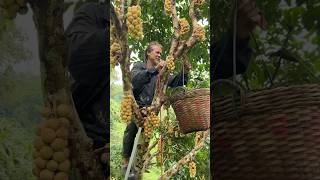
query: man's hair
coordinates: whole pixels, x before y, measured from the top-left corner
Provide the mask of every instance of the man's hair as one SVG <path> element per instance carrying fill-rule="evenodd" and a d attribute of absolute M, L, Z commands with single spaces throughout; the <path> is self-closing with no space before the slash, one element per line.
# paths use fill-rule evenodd
<path fill-rule="evenodd" d="M 147 62 L 148 58 L 148 53 L 149 53 L 153 50 L 152 47 L 155 46 L 155 45 L 160 47 L 161 49 L 162 47 L 162 46 L 159 42 L 155 41 L 153 41 L 149 43 L 145 50 L 144 57 L 144 62 Z"/>

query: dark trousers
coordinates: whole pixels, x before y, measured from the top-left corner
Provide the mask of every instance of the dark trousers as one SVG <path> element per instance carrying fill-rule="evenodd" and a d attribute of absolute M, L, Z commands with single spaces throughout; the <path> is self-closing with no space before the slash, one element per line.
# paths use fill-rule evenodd
<path fill-rule="evenodd" d="M 138 131 L 138 128 L 134 122 L 132 122 L 128 124 L 124 133 L 123 144 L 123 157 L 126 158 L 130 158 L 134 143 L 135 138 Z"/>

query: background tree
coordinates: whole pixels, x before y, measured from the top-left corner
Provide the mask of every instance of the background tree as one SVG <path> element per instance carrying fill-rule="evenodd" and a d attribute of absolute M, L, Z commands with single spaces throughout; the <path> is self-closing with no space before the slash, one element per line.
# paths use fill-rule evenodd
<path fill-rule="evenodd" d="M 111 10 L 111 16 L 114 27 L 112 32 L 111 60 L 112 64 L 120 64 L 122 74 L 124 98 L 132 95 L 130 68 L 131 63 L 144 60 L 144 50 L 148 43 L 152 41 L 157 41 L 163 45 L 163 60 L 171 54 L 175 59 L 176 68 L 175 71 L 182 71 L 181 60 L 187 57 L 191 62 L 193 66 L 193 72 L 191 76 L 191 82 L 188 86 L 191 88 L 198 87 L 209 87 L 209 40 L 208 36 L 209 27 L 204 25 L 206 37 L 202 43 L 196 43 L 200 41 L 192 31 L 199 23 L 208 25 L 208 19 L 207 15 L 209 9 L 208 2 L 200 1 L 201 5 L 196 4 L 199 1 L 166 1 L 172 4 L 172 8 L 165 12 L 164 7 L 165 1 L 136 1 L 125 3 L 125 1 L 114 1 Z M 154 154 L 147 156 L 153 147 L 157 145 L 157 141 L 166 129 L 160 130 L 162 128 L 169 128 L 163 124 L 164 120 L 162 120 L 159 130 L 155 130 L 153 138 L 150 142 L 148 136 L 144 134 L 145 130 L 143 130 L 141 142 L 138 146 L 137 159 L 136 167 L 139 171 L 140 177 L 148 166 L 151 158 L 156 156 Z M 130 33 L 131 30 L 130 23 L 130 15 L 127 15 L 128 9 L 139 4 L 141 8 L 141 17 L 143 24 L 143 30 L 144 38 L 134 38 Z M 180 169 L 182 165 L 188 163 L 190 160 L 178 163 L 173 169 L 168 169 L 192 149 L 193 142 L 189 138 L 189 144 L 185 142 L 180 144 L 180 147 L 184 146 L 186 151 L 175 155 L 175 162 L 168 160 L 166 165 L 165 170 L 170 170 L 161 178 L 173 176 Z M 158 113 L 162 105 L 161 100 L 165 97 L 162 95 L 168 92 L 166 87 L 168 72 L 166 72 L 155 91 L 155 96 L 151 107 L 154 112 Z M 178 21 L 183 18 L 186 18 L 190 24 L 190 32 L 184 36 L 180 35 L 180 27 Z M 133 103 L 133 112 L 137 119 L 136 123 L 142 127 L 142 117 L 134 100 Z M 165 121 L 175 121 L 173 116 Z M 196 154 L 192 152 L 191 154 L 192 158 Z M 127 26 L 129 18 L 129 26 Z M 179 148 L 178 144 L 175 148 Z"/>

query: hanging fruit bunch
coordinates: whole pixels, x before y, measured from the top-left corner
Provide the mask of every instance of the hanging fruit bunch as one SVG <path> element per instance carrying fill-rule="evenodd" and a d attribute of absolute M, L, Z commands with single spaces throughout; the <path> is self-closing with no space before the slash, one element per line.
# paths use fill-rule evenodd
<path fill-rule="evenodd" d="M 203 136 L 203 132 L 199 131 L 197 133 L 196 131 L 195 142 L 195 146 L 197 146 L 200 142 Z"/>
<path fill-rule="evenodd" d="M 154 128 L 155 128 L 159 127 L 160 123 L 160 120 L 156 114 L 152 111 L 150 107 L 146 108 L 145 107 L 140 111 L 147 117 L 144 117 L 143 127 L 144 129 L 144 135 L 148 138 L 150 138 L 152 134 Z"/>
<path fill-rule="evenodd" d="M 195 161 L 194 163 L 193 161 L 189 163 L 189 171 L 190 177 L 195 177 L 196 173 L 196 166 Z"/>
<path fill-rule="evenodd" d="M 204 41 L 205 39 L 205 32 L 204 27 L 203 27 L 199 24 L 198 24 L 194 27 L 193 31 L 193 35 L 191 36 L 193 36 L 199 41 Z"/>
<path fill-rule="evenodd" d="M 127 18 L 127 20 L 128 32 L 130 36 L 137 40 L 142 40 L 144 36 L 143 33 L 143 29 L 141 15 L 141 7 L 138 5 L 134 6 L 132 6 L 128 7 Z"/>
<path fill-rule="evenodd" d="M 117 65 L 118 65 L 120 59 L 121 51 L 121 47 L 119 43 L 115 40 L 112 44 L 110 48 L 110 63 L 112 68 L 113 68 Z"/>
<path fill-rule="evenodd" d="M 164 140 L 161 135 L 160 137 L 157 144 L 158 148 L 157 160 L 160 164 L 162 167 L 163 163 L 163 159 L 164 147 Z"/>
<path fill-rule="evenodd" d="M 10 19 L 14 19 L 17 15 L 17 13 L 21 14 L 22 15 L 27 13 L 28 12 L 27 1 L 28 0 L 1 0 L 0 2 L 0 6 L 3 10 L 3 16 L 6 18 Z"/>
<path fill-rule="evenodd" d="M 132 118 L 133 106 L 133 100 L 134 100 L 132 95 L 128 92 L 123 93 L 125 94 L 121 102 L 121 107 L 120 111 L 121 115 L 121 119 L 126 123 L 127 123 L 127 124 L 131 122 Z"/>
<path fill-rule="evenodd" d="M 197 6 L 200 6 L 204 4 L 205 0 L 194 0 L 194 4 Z"/>
<path fill-rule="evenodd" d="M 190 30 L 190 26 L 186 18 L 183 18 L 179 19 L 180 34 L 181 36 L 182 34 L 182 36 L 187 34 Z"/>
<path fill-rule="evenodd" d="M 174 73 L 173 72 L 175 68 L 174 60 L 173 56 L 169 55 L 168 57 L 167 55 L 166 61 L 167 67 L 170 73 Z"/>
<path fill-rule="evenodd" d="M 171 15 L 171 8 L 172 4 L 171 6 L 171 0 L 165 0 L 164 6 L 166 14 L 169 15 Z"/>
<path fill-rule="evenodd" d="M 44 119 L 43 123 L 37 128 L 36 137 L 34 140 L 34 161 L 33 174 L 37 177 L 41 179 L 68 179 L 68 175 L 71 165 L 69 156 L 70 156 L 69 142 L 69 138 L 70 120 L 73 118 L 72 113 L 73 112 L 71 106 L 67 104 L 60 103 L 56 108 L 56 105 L 51 105 L 47 104 L 43 109 L 41 114 Z"/>

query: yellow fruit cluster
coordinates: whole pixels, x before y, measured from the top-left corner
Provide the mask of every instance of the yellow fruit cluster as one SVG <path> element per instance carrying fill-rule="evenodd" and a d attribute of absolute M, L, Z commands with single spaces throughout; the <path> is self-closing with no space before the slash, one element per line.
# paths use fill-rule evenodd
<path fill-rule="evenodd" d="M 189 163 L 189 169 L 190 177 L 195 177 L 196 173 L 196 166 L 195 161 L 194 163 L 193 161 Z"/>
<path fill-rule="evenodd" d="M 72 109 L 70 105 L 64 104 L 60 104 L 56 109 L 44 107 L 41 113 L 43 118 L 46 119 L 37 129 L 37 135 L 34 141 L 34 161 L 33 174 L 40 179 L 52 179 L 56 180 L 61 179 L 68 180 L 68 173 L 71 167 L 71 164 L 69 159 L 70 151 L 68 146 L 70 121 L 72 117 Z"/>
<path fill-rule="evenodd" d="M 174 60 L 173 56 L 169 55 L 166 59 L 167 69 L 168 67 L 169 72 L 172 73 L 174 71 L 175 67 Z"/>
<path fill-rule="evenodd" d="M 163 138 L 159 138 L 157 145 L 158 147 L 157 161 L 161 164 L 163 163 L 163 157 L 164 147 L 164 143 Z"/>
<path fill-rule="evenodd" d="M 156 114 L 148 107 L 147 112 L 147 114 L 145 118 L 144 116 L 144 121 L 143 125 L 144 129 L 144 135 L 149 138 L 151 137 L 153 129 L 159 127 L 160 123 L 160 120 Z"/>
<path fill-rule="evenodd" d="M 205 39 L 205 32 L 204 27 L 203 27 L 200 25 L 196 25 L 193 30 L 193 36 L 196 37 L 197 40 L 200 41 L 204 41 Z"/>
<path fill-rule="evenodd" d="M 132 118 L 132 108 L 133 100 L 133 96 L 129 94 L 128 94 L 124 96 L 121 103 L 121 111 L 120 109 L 121 114 L 121 118 L 124 122 L 128 124 L 129 123 L 131 122 Z"/>
<path fill-rule="evenodd" d="M 116 42 L 113 42 L 110 48 L 111 48 L 110 51 L 110 63 L 112 67 L 116 67 L 114 66 L 118 65 L 119 61 L 119 59 L 121 52 L 121 47 L 119 43 L 115 41 Z"/>
<path fill-rule="evenodd" d="M 171 0 L 165 0 L 165 5 L 164 3 L 165 11 L 169 16 L 171 13 Z"/>
<path fill-rule="evenodd" d="M 202 132 L 196 132 L 195 141 L 195 146 L 199 144 L 201 140 L 202 136 L 202 134 L 201 136 Z"/>
<path fill-rule="evenodd" d="M 190 26 L 187 20 L 185 19 L 187 18 L 181 18 L 180 20 L 179 18 L 180 33 L 182 35 L 184 35 L 189 32 L 190 28 Z"/>
<path fill-rule="evenodd" d="M 144 36 L 143 35 L 143 30 L 142 21 L 140 17 L 141 15 L 141 7 L 138 5 L 134 6 L 132 6 L 128 7 L 127 17 L 127 21 L 128 31 L 129 35 L 135 39 L 140 40 L 142 40 Z"/>
<path fill-rule="evenodd" d="M 202 4 L 206 1 L 204 0 L 194 0 L 194 4 L 198 6 L 204 5 Z"/>
<path fill-rule="evenodd" d="M 27 4 L 27 0 L 1 0 L 0 3 L 0 7 L 2 7 L 3 8 L 4 16 L 5 17 L 9 19 L 14 19 L 17 15 L 17 13 L 22 14 L 23 14 L 27 13 L 28 9 Z"/>

